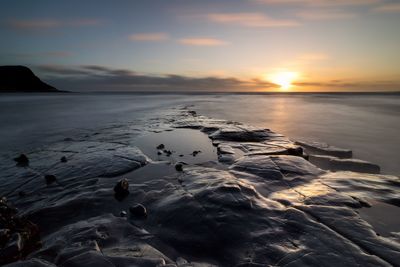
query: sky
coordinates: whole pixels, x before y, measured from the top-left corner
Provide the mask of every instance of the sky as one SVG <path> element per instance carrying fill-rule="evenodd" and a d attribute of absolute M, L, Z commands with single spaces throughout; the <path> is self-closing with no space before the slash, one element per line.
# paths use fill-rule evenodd
<path fill-rule="evenodd" d="M 400 91 L 400 0 L 118 0 L 70 0 L 66 1 L 42 0 L 0 0 L 0 65 L 24 65 L 29 67 L 42 79 L 63 90 L 80 91 L 256 91 L 264 92 L 285 91 Z"/>

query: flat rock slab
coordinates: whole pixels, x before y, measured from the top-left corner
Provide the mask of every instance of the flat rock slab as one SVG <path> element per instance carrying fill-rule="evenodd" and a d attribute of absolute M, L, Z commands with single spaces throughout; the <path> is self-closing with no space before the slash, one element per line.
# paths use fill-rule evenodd
<path fill-rule="evenodd" d="M 351 158 L 351 151 L 322 144 L 296 144 L 285 137 L 269 130 L 205 117 L 185 108 L 167 112 L 160 118 L 156 118 L 143 131 L 167 138 L 163 144 L 175 137 L 172 129 L 179 128 L 195 129 L 204 133 L 202 141 L 208 142 L 215 157 L 208 161 L 201 160 L 181 164 L 182 169 L 176 170 L 175 156 L 151 160 L 133 145 L 140 137 L 140 130 L 132 126 L 104 130 L 86 137 L 68 139 L 28 153 L 30 165 L 23 168 L 15 166 L 10 155 L 1 160 L 0 193 L 9 197 L 27 218 L 41 227 L 42 248 L 30 254 L 24 261 L 14 263 L 9 266 L 250 266 L 396 266 L 400 257 L 399 233 L 389 233 L 385 236 L 378 235 L 376 229 L 358 212 L 379 203 L 400 207 L 400 182 L 398 177 L 345 171 L 332 172 L 322 169 L 307 161 L 302 148 L 332 157 Z M 122 199 L 115 198 L 113 188 L 122 178 L 129 182 L 129 193 Z M 136 204 L 146 210 L 146 215 L 139 218 L 127 211 Z M 56 175 L 56 181 L 48 186 L 43 178 L 45 174 Z M 160 143 L 155 141 L 150 153 L 157 153 L 156 147 Z M 341 162 L 364 163 L 354 160 L 334 159 Z M 66 162 L 59 161 L 62 156 L 67 158 Z"/>

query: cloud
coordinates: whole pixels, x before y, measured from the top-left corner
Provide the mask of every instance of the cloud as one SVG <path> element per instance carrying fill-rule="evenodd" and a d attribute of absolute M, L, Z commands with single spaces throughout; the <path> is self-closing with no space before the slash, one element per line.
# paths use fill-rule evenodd
<path fill-rule="evenodd" d="M 199 37 L 197 38 L 187 38 L 179 39 L 178 42 L 185 45 L 198 46 L 219 46 L 228 45 L 229 43 L 219 39 L 213 38 Z"/>
<path fill-rule="evenodd" d="M 81 91 L 177 91 L 186 92 L 211 91 L 215 92 L 238 91 L 253 91 L 277 88 L 274 84 L 259 80 L 243 81 L 235 78 L 207 77 L 191 77 L 179 75 L 160 75 L 162 76 L 140 74 L 124 69 L 116 69 L 95 65 L 87 65 L 74 67 L 70 66 L 52 65 L 41 65 L 34 68 L 45 80 L 54 86 L 62 90 Z"/>
<path fill-rule="evenodd" d="M 208 20 L 214 22 L 228 24 L 232 24 L 249 27 L 291 27 L 300 25 L 299 23 L 293 20 L 275 19 L 261 13 L 212 13 L 207 15 Z"/>
<path fill-rule="evenodd" d="M 299 82 L 293 83 L 293 85 L 305 88 L 312 87 L 322 88 L 325 90 L 331 88 L 342 91 L 379 91 L 386 90 L 391 91 L 395 90 L 397 91 L 400 86 L 400 82 L 396 81 L 357 81 L 335 80 L 323 82 Z"/>
<path fill-rule="evenodd" d="M 373 11 L 381 13 L 400 13 L 400 3 L 389 3 L 377 7 L 373 9 Z"/>
<path fill-rule="evenodd" d="M 319 6 L 353 6 L 360 6 L 371 5 L 384 2 L 382 1 L 384 0 L 252 0 L 261 3 L 275 5 L 298 5 Z"/>
<path fill-rule="evenodd" d="M 356 13 L 347 12 L 331 10 L 309 10 L 305 11 L 301 11 L 296 14 L 296 16 L 302 19 L 309 20 L 332 20 L 341 19 L 339 20 L 345 19 L 349 19 L 354 18 L 358 16 Z"/>
<path fill-rule="evenodd" d="M 83 19 L 69 20 L 47 19 L 34 19 L 30 20 L 9 20 L 6 24 L 10 27 L 14 29 L 21 30 L 41 30 L 58 28 L 63 27 L 75 27 L 92 26 L 96 26 L 101 24 L 101 20 L 91 19 Z"/>
<path fill-rule="evenodd" d="M 62 58 L 65 57 L 69 57 L 73 55 L 73 53 L 68 51 L 49 51 L 47 52 L 39 52 L 25 53 L 21 53 L 7 54 L 10 56 L 20 58 L 33 58 L 52 57 Z"/>
<path fill-rule="evenodd" d="M 143 33 L 133 34 L 129 36 L 129 39 L 132 41 L 139 41 L 152 42 L 156 42 L 163 41 L 169 39 L 169 35 L 166 33 L 160 32 L 156 32 L 158 33 Z"/>

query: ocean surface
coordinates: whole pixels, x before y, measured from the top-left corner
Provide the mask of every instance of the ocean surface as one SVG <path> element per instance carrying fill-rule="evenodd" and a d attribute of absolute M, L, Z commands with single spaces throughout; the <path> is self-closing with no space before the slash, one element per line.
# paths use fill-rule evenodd
<path fill-rule="evenodd" d="M 78 132 L 93 131 L 117 124 L 134 124 L 138 129 L 145 120 L 164 115 L 168 110 L 188 105 L 199 114 L 219 119 L 225 119 L 267 128 L 285 135 L 293 140 L 305 140 L 326 142 L 335 146 L 353 149 L 354 157 L 379 164 L 385 174 L 400 174 L 400 95 L 326 94 L 311 94 L 293 95 L 272 94 L 262 95 L 213 94 L 193 95 L 171 94 L 108 94 L 104 93 L 82 94 L 0 94 L 0 151 L 17 151 L 22 152 Z"/>

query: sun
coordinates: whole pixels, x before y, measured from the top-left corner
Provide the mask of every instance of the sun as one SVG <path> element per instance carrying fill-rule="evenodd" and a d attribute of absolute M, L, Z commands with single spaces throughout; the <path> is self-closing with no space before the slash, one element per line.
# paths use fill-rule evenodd
<path fill-rule="evenodd" d="M 281 90 L 289 90 L 292 86 L 293 81 L 300 75 L 296 72 L 288 71 L 280 71 L 282 72 L 277 72 L 270 75 L 269 76 L 268 80 L 275 84 L 279 85 Z"/>

